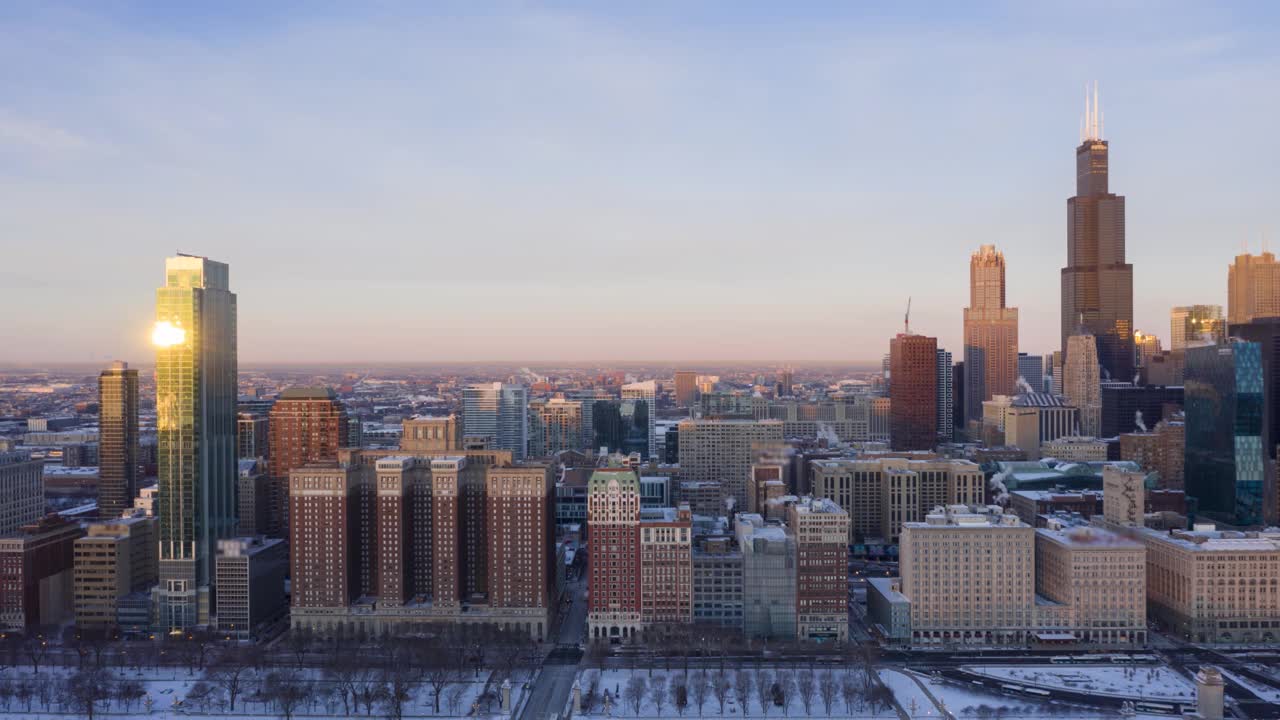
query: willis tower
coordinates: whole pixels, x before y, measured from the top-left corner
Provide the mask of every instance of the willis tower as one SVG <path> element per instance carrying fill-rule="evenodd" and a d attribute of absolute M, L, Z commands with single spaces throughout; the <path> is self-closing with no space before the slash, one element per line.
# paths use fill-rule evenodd
<path fill-rule="evenodd" d="M 1068 336 L 1090 334 L 1096 338 L 1098 358 L 1104 380 L 1129 381 L 1134 375 L 1132 266 L 1125 261 L 1125 198 L 1110 192 L 1108 185 L 1109 145 L 1102 137 L 1103 117 L 1099 107 L 1096 84 L 1091 100 L 1086 92 L 1086 110 L 1081 133 L 1081 143 L 1076 150 L 1077 189 L 1074 197 L 1068 199 L 1068 265 L 1061 270 L 1061 339 L 1065 356 Z"/>

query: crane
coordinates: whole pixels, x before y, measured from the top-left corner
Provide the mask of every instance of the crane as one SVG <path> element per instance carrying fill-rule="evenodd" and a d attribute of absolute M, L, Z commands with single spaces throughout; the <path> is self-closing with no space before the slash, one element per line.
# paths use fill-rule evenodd
<path fill-rule="evenodd" d="M 906 311 L 904 318 L 904 334 L 910 334 L 909 326 L 909 322 L 911 303 L 911 298 L 909 295 Z"/>

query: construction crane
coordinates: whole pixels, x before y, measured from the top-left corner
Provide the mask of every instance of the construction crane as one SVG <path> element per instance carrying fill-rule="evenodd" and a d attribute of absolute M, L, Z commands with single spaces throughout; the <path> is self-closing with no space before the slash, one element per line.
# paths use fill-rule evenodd
<path fill-rule="evenodd" d="M 911 298 L 909 295 L 906 311 L 904 318 L 904 334 L 910 335 L 909 325 L 909 321 L 911 304 Z"/>

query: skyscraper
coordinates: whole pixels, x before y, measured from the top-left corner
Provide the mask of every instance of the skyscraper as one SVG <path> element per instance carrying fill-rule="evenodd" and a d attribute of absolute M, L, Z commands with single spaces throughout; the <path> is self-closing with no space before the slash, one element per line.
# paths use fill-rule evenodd
<path fill-rule="evenodd" d="M 982 417 L 982 403 L 996 395 L 1013 395 L 1017 377 L 1018 335 L 1018 309 L 1006 307 L 1005 259 L 994 245 L 983 245 L 970 258 L 970 306 L 964 310 L 964 346 L 966 421 L 980 421 Z"/>
<path fill-rule="evenodd" d="M 792 395 L 792 388 L 794 384 L 794 371 L 790 366 L 779 370 L 777 374 L 777 380 L 776 395 L 779 397 L 788 397 Z"/>
<path fill-rule="evenodd" d="M 160 517 L 159 540 L 159 584 L 153 595 L 158 630 L 179 630 L 209 622 L 214 580 L 213 567 L 217 540 L 232 536 L 236 531 L 237 435 L 237 368 L 236 297 L 229 289 L 229 266 L 201 257 L 181 254 L 166 260 L 166 284 L 157 290 L 156 321 L 151 339 L 156 346 L 156 414 L 159 490 L 155 511 Z"/>
<path fill-rule="evenodd" d="M 1170 315 L 1171 330 L 1170 335 L 1170 349 L 1176 351 L 1200 344 L 1216 344 L 1225 340 L 1226 328 L 1221 305 L 1192 305 L 1172 307 Z"/>
<path fill-rule="evenodd" d="M 1063 370 L 1063 392 L 1070 402 L 1078 408 L 1080 420 L 1080 436 L 1096 437 L 1100 434 L 1102 406 L 1101 401 L 1100 368 L 1095 337 L 1091 335 L 1073 335 L 1067 340 L 1066 363 Z"/>
<path fill-rule="evenodd" d="M 510 450 L 517 461 L 523 459 L 527 451 L 528 439 L 528 389 L 521 385 L 494 382 L 470 385 L 463 389 L 463 421 L 465 437 L 488 437 L 493 448 Z"/>
<path fill-rule="evenodd" d="M 675 398 L 677 406 L 687 408 L 692 407 L 697 398 L 697 373 L 694 371 L 676 371 L 674 379 L 675 389 Z"/>
<path fill-rule="evenodd" d="M 333 390 L 327 387 L 295 387 L 283 390 L 270 411 L 268 427 L 269 441 L 269 474 L 271 486 L 266 533 L 274 537 L 288 538 L 289 474 L 291 470 L 312 463 L 337 460 L 339 449 L 347 446 L 349 424 L 346 412 Z"/>
<path fill-rule="evenodd" d="M 937 446 L 937 338 L 901 332 L 891 341 L 890 349 L 892 382 L 890 388 L 890 443 L 893 450 L 930 450 Z"/>
<path fill-rule="evenodd" d="M 1185 387 L 1185 486 L 1187 494 L 1198 499 L 1201 512 L 1242 526 L 1263 523 L 1268 448 L 1264 447 L 1264 384 L 1261 345 L 1255 342 L 1233 341 L 1225 345 L 1190 348 L 1186 354 Z"/>
<path fill-rule="evenodd" d="M 639 482 L 634 470 L 622 466 L 596 469 L 588 482 L 588 524 L 592 529 L 592 547 L 607 548 L 607 556 L 601 556 L 600 561 L 589 565 L 588 585 L 589 591 L 588 623 L 589 635 L 592 639 L 619 642 L 634 636 L 640 630 L 641 618 L 640 557 L 640 501 Z"/>
<path fill-rule="evenodd" d="M 138 434 L 138 377 L 136 369 L 129 369 L 127 363 L 117 360 L 110 368 L 102 371 L 99 377 L 99 517 L 106 519 L 119 518 L 126 509 L 131 508 L 138 486 L 139 451 Z"/>
<path fill-rule="evenodd" d="M 954 380 L 952 358 L 951 352 L 944 349 L 938 349 L 936 354 L 937 362 L 936 368 L 937 384 L 937 419 L 936 424 L 939 441 L 944 442 L 952 442 L 954 438 Z"/>
<path fill-rule="evenodd" d="M 1273 253 L 1264 252 L 1259 255 L 1243 254 L 1235 257 L 1233 264 L 1228 269 L 1228 322 L 1232 324 L 1249 322 L 1256 318 L 1280 316 L 1280 264 Z"/>
<path fill-rule="evenodd" d="M 621 397 L 624 402 L 629 400 L 633 402 L 631 416 L 638 418 L 642 410 L 647 414 L 647 429 L 648 447 L 643 456 L 647 459 L 655 457 L 656 451 L 656 382 L 652 380 L 627 384 L 621 387 Z M 645 403 L 642 409 L 640 402 Z"/>
<path fill-rule="evenodd" d="M 530 429 L 529 454 L 535 457 L 550 456 L 566 450 L 577 450 L 582 448 L 582 402 L 560 398 L 534 400 L 530 402 Z"/>
<path fill-rule="evenodd" d="M 1045 375 L 1044 370 L 1043 357 L 1039 355 L 1030 355 L 1026 353 L 1019 353 L 1017 357 L 1017 371 L 1018 377 L 1023 379 L 1031 388 L 1030 392 L 1044 392 L 1044 381 Z M 1024 389 L 1017 392 L 1024 392 Z"/>
<path fill-rule="evenodd" d="M 1132 266 L 1125 260 L 1125 198 L 1108 191 L 1109 145 L 1102 137 L 1102 116 L 1095 87 L 1091 104 L 1086 97 L 1086 114 L 1081 143 L 1076 150 L 1077 187 L 1075 196 L 1068 199 L 1067 264 L 1061 271 L 1061 341 L 1065 351 L 1071 335 L 1080 334 L 1078 327 L 1096 337 L 1096 353 L 1104 378 L 1127 380 L 1133 377 L 1133 303 Z"/>

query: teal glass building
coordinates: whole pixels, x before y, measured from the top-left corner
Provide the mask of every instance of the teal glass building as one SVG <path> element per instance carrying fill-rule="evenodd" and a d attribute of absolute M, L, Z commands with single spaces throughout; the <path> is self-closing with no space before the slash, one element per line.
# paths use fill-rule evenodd
<path fill-rule="evenodd" d="M 1184 381 L 1186 424 L 1185 466 L 1187 494 L 1198 498 L 1201 513 L 1240 526 L 1261 525 L 1263 520 L 1267 454 L 1263 438 L 1264 391 L 1261 345 L 1234 339 L 1225 344 L 1187 349 Z"/>

